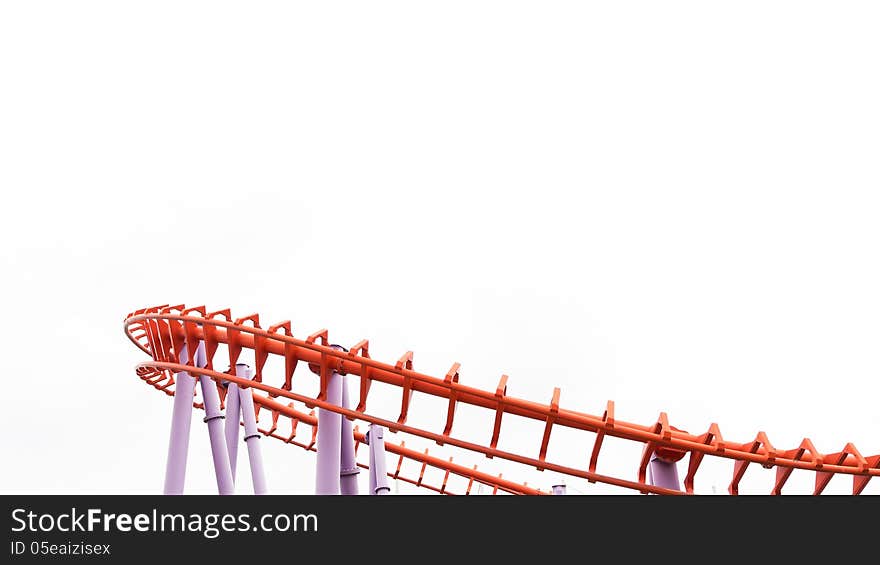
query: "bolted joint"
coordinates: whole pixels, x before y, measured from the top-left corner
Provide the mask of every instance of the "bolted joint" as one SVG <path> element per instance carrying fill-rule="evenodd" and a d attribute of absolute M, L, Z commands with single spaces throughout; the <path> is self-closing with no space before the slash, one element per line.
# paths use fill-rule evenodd
<path fill-rule="evenodd" d="M 334 371 L 341 375 L 347 375 L 343 370 L 344 359 L 328 360 L 328 368 L 332 371 Z M 314 363 L 309 363 L 308 366 L 311 371 L 315 374 L 320 375 L 320 364 Z M 349 349 L 337 344 L 332 344 L 328 346 L 337 351 L 348 353 Z"/>

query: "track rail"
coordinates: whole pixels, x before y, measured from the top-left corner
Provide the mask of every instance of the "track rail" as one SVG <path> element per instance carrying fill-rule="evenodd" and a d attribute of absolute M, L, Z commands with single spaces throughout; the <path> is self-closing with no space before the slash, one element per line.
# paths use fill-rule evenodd
<path fill-rule="evenodd" d="M 794 449 L 781 450 L 773 446 L 763 431 L 752 440 L 741 443 L 724 440 L 717 423 L 701 434 L 692 434 L 670 425 L 667 415 L 661 411 L 656 422 L 646 425 L 616 420 L 611 400 L 601 416 L 560 408 L 560 390 L 555 388 L 548 404 L 538 403 L 507 395 L 507 375 L 502 375 L 494 392 L 460 384 L 458 362 L 441 378 L 413 371 L 413 353 L 408 351 L 393 365 L 370 359 L 368 341 L 364 339 L 345 352 L 331 347 L 327 330 L 320 330 L 303 339 L 293 337 L 289 320 L 263 329 L 257 313 L 233 320 L 230 310 L 208 312 L 204 306 L 189 308 L 165 305 L 138 310 L 126 316 L 124 326 L 128 338 L 153 359 L 137 366 L 141 379 L 173 396 L 174 372 L 184 371 L 255 388 L 254 401 L 258 407 L 272 411 L 273 427 L 261 432 L 312 451 L 317 423 L 314 417 L 275 400 L 281 398 L 304 403 L 305 407 L 331 410 L 352 419 L 357 419 L 482 454 L 601 483 L 633 489 L 643 493 L 672 494 L 682 493 L 648 484 L 645 473 L 652 455 L 668 461 L 679 461 L 688 455 L 687 470 L 683 481 L 686 493 L 693 494 L 696 475 L 705 456 L 733 459 L 735 468 L 727 492 L 738 495 L 740 482 L 751 463 L 776 469 L 776 480 L 771 493 L 779 495 L 794 469 L 816 472 L 813 494 L 820 495 L 835 474 L 852 475 L 852 494 L 860 494 L 871 478 L 880 475 L 880 454 L 864 457 L 852 443 L 847 443 L 839 453 L 821 454 L 807 437 Z M 546 494 L 541 491 L 438 458 L 387 441 L 387 449 L 400 457 L 396 471 L 388 475 L 442 493 L 450 473 L 469 479 L 469 488 L 475 481 L 493 487 L 493 491 L 520 494 Z M 561 465 L 547 459 L 547 449 L 553 428 L 559 426 L 596 433 L 593 449 L 585 457 L 584 469 Z M 595 473 L 604 437 L 611 436 L 642 444 L 642 454 L 633 480 Z M 507 413 L 544 422 L 544 433 L 533 455 L 497 449 L 503 418 Z M 457 406 L 461 403 L 492 411 L 495 421 L 484 445 L 455 438 L 452 432 Z M 411 397 L 416 392 L 448 400 L 445 428 L 438 433 L 407 425 Z M 356 409 L 347 409 L 325 402 L 328 379 L 332 370 L 359 378 Z M 372 415 L 367 408 L 371 382 L 381 382 L 400 389 L 400 414 L 394 419 Z M 252 349 L 256 363 L 254 379 L 250 382 L 214 369 L 214 358 L 220 344 L 227 346 L 229 367 L 234 367 L 244 349 Z M 320 374 L 320 386 L 317 398 L 293 391 L 293 373 L 301 361 Z M 177 354 L 184 346 L 193 347 L 204 340 L 208 362 L 205 368 L 180 363 Z M 263 370 L 270 354 L 284 358 L 284 375 L 273 375 L 276 386 L 265 384 Z M 400 462 L 407 458 L 422 463 L 419 479 L 400 476 Z M 444 470 L 446 478 L 441 486 L 425 484 L 422 479 L 427 466 Z M 301 421 L 312 427 L 312 440 L 306 443 L 294 441 L 296 426 Z M 277 419 L 282 416 L 291 420 L 294 433 L 288 438 L 277 433 Z"/>

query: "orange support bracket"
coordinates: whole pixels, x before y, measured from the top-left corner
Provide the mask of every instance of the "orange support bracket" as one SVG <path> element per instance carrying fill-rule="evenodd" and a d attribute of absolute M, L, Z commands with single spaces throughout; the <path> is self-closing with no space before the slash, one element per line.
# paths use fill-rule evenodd
<path fill-rule="evenodd" d="M 242 351 L 242 345 L 240 336 L 241 332 L 238 328 L 245 320 L 250 320 L 254 323 L 254 327 L 259 327 L 259 315 L 255 313 L 248 316 L 236 319 L 234 323 L 235 327 L 228 327 L 226 330 L 230 369 L 234 368 L 238 361 Z"/>
<path fill-rule="evenodd" d="M 254 374 L 252 379 L 257 382 L 262 382 L 262 370 L 268 357 L 268 351 L 266 346 L 267 338 L 257 334 L 253 334 L 253 346 L 255 358 L 255 363 Z M 243 326 L 245 322 L 250 321 L 254 329 L 262 329 L 259 322 L 259 314 L 253 313 L 251 315 L 237 319 L 234 322 L 236 326 Z"/>
<path fill-rule="evenodd" d="M 398 462 L 396 466 L 396 470 L 392 476 L 396 480 L 399 476 L 404 458 L 403 452 L 401 451 Z M 405 447 L 405 441 L 401 441 L 400 446 L 401 448 Z"/>
<path fill-rule="evenodd" d="M 321 349 L 321 354 L 319 371 L 320 379 L 320 387 L 317 400 L 323 401 L 326 400 L 326 392 L 329 379 L 326 353 Z M 316 340 L 321 339 L 321 345 L 328 345 L 328 329 L 322 329 L 306 337 L 306 343 L 311 344 L 315 344 Z M 310 363 L 310 367 L 313 371 L 314 369 Z M 310 408 L 315 407 L 306 405 Z"/>
<path fill-rule="evenodd" d="M 408 351 L 395 363 L 395 368 L 403 373 L 403 381 L 401 407 L 400 415 L 397 421 L 400 424 L 404 424 L 407 419 L 409 407 L 412 395 L 412 378 L 403 370 L 411 371 L 413 366 L 413 351 Z"/>
<path fill-rule="evenodd" d="M 639 466 L 638 471 L 638 480 L 640 484 L 646 484 L 647 467 L 653 454 L 658 451 L 659 441 L 668 441 L 671 437 L 671 431 L 668 422 L 668 418 L 666 412 L 661 412 L 657 422 L 654 425 L 653 433 L 659 437 L 657 441 L 649 441 L 645 444 Z M 642 492 L 646 494 L 647 490 Z"/>
<path fill-rule="evenodd" d="M 744 450 L 753 454 L 758 453 L 764 446 L 765 462 L 761 464 L 766 468 L 772 467 L 776 456 L 776 452 L 765 434 L 762 430 L 752 442 L 740 445 L 737 449 Z M 750 463 L 748 460 L 742 459 L 735 462 L 732 480 L 728 488 L 729 495 L 737 495 L 739 484 Z"/>
<path fill-rule="evenodd" d="M 194 366 L 195 351 L 198 347 L 200 340 L 198 324 L 190 320 L 184 320 L 182 323 L 184 331 L 184 336 L 189 354 L 189 358 L 187 364 Z M 199 306 L 185 309 L 181 313 L 182 316 L 192 317 L 192 313 L 199 313 L 203 319 L 206 315 L 206 306 Z M 206 350 L 206 359 L 208 359 L 208 366 L 212 365 L 211 360 L 207 356 L 207 348 Z"/>
<path fill-rule="evenodd" d="M 474 479 L 473 475 L 470 475 L 468 485 L 465 492 L 465 495 L 469 495 L 474 481 Z M 478 467 L 476 464 L 473 467 L 473 471 L 477 471 Z"/>
<path fill-rule="evenodd" d="M 498 490 L 498 483 L 496 483 L 492 486 L 494 486 L 492 495 L 496 495 Z M 502 479 L 503 475 L 503 473 L 499 473 L 498 475 L 498 479 L 499 481 Z"/>
<path fill-rule="evenodd" d="M 421 486 L 424 476 L 425 471 L 427 467 L 427 457 L 423 462 L 420 471 L 418 479 L 415 486 Z M 428 447 L 424 449 L 424 454 L 426 457 L 429 453 Z"/>
<path fill-rule="evenodd" d="M 159 355 L 164 353 L 159 340 L 158 335 L 154 326 L 154 321 L 150 319 L 145 319 L 142 323 L 142 328 L 146 334 L 147 344 L 150 353 L 154 360 L 163 361 L 166 359 L 159 358 Z M 147 315 L 149 312 L 149 308 L 143 312 Z"/>
<path fill-rule="evenodd" d="M 357 438 L 365 434 L 360 434 L 358 425 L 354 425 L 352 431 L 353 435 L 355 439 L 354 444 L 354 453 L 356 458 L 358 452 L 361 441 L 357 440 Z"/>
<path fill-rule="evenodd" d="M 810 454 L 813 461 L 817 468 L 821 468 L 823 464 L 823 457 L 817 450 L 809 438 L 804 438 L 798 448 L 783 452 L 782 457 L 786 459 L 790 459 L 794 461 L 800 461 L 806 453 Z M 772 495 L 781 495 L 783 486 L 787 481 L 794 469 L 793 467 L 782 466 L 778 466 L 776 473 L 776 482 L 771 492 Z"/>
<path fill-rule="evenodd" d="M 863 475 L 865 476 L 853 475 L 853 495 L 857 495 L 861 493 L 867 485 L 872 475 Z M 869 468 L 876 469 L 880 469 L 880 454 L 878 454 L 867 458 L 866 462 Z"/>
<path fill-rule="evenodd" d="M 284 378 L 284 382 L 281 388 L 284 390 L 291 390 L 292 384 L 292 377 L 298 364 L 298 358 L 296 354 L 296 350 L 294 345 L 285 341 L 283 354 L 285 362 Z M 287 320 L 280 323 L 270 326 L 267 331 L 273 334 L 279 333 L 279 330 L 283 330 L 282 334 L 288 337 L 292 337 L 291 321 Z"/>
<path fill-rule="evenodd" d="M 151 385 L 153 385 L 167 376 L 162 372 L 156 372 L 154 373 L 149 373 L 146 375 L 141 377 L 144 381 Z"/>
<path fill-rule="evenodd" d="M 705 455 L 703 451 L 691 451 L 689 460 L 687 473 L 683 482 L 685 490 L 688 494 L 693 494 L 694 488 L 694 481 L 695 475 Z M 722 438 L 719 427 L 716 423 L 712 423 L 708 431 L 699 438 L 700 442 L 709 445 L 716 443 L 723 446 Z"/>
<path fill-rule="evenodd" d="M 439 492 L 442 494 L 445 493 L 450 472 L 449 468 L 447 468 L 445 472 L 444 478 Z M 450 465 L 453 461 L 453 457 L 449 457 L 449 461 Z"/>
<path fill-rule="evenodd" d="M 217 327 L 213 324 L 203 324 L 202 329 L 202 333 L 205 344 L 205 348 L 206 358 L 208 362 L 207 368 L 213 370 L 213 358 L 219 346 L 219 340 Z M 231 322 L 231 311 L 228 309 L 207 313 L 204 318 L 210 320 L 220 316 L 224 317 L 226 321 Z"/>
<path fill-rule="evenodd" d="M 169 373 L 164 371 L 158 373 L 159 378 L 165 378 L 167 374 L 167 380 L 164 385 L 157 388 L 162 391 L 171 396 L 175 394 L 166 390 L 170 387 L 176 382 L 173 375 L 168 374 Z M 155 385 L 152 381 L 151 384 Z"/>
<path fill-rule="evenodd" d="M 555 387 L 553 391 L 548 414 L 546 420 L 545 428 L 539 453 L 539 461 L 545 461 L 551 432 L 559 411 L 560 388 Z M 538 466 L 536 470 L 543 471 L 543 467 Z"/>
<path fill-rule="evenodd" d="M 449 388 L 449 402 L 447 412 L 447 417 L 443 432 L 443 437 L 449 437 L 452 427 L 457 406 L 457 392 L 452 385 L 459 383 L 459 376 L 460 364 L 456 361 L 447 372 L 444 378 L 444 384 Z M 443 445 L 443 442 L 438 440 L 437 445 Z"/>
<path fill-rule="evenodd" d="M 596 470 L 599 453 L 607 430 L 613 429 L 615 421 L 614 416 L 614 401 L 608 400 L 606 405 L 606 409 L 602 416 L 603 425 L 596 433 L 594 444 L 589 463 L 589 473 L 594 474 Z M 591 483 L 595 483 L 595 480 L 587 479 Z"/>
<path fill-rule="evenodd" d="M 150 318 L 145 320 L 155 343 L 152 352 L 154 360 L 163 361 L 171 361 L 171 349 L 170 334 L 167 330 L 167 324 L 162 320 Z M 160 314 L 168 305 L 164 305 L 145 309 L 144 314 Z"/>
<path fill-rule="evenodd" d="M 322 329 L 309 335 L 306 340 L 306 343 L 313 344 L 319 339 L 321 340 L 320 345 L 328 345 L 328 329 Z"/>
<path fill-rule="evenodd" d="M 855 458 L 860 472 L 864 472 L 868 467 L 868 462 L 860 453 L 852 443 L 847 443 L 841 452 L 826 456 L 830 465 L 842 465 L 847 458 L 851 455 Z M 821 471 L 817 471 L 815 484 L 814 495 L 820 495 L 835 474 L 829 472 Z"/>
<path fill-rule="evenodd" d="M 508 375 L 504 374 L 500 378 L 497 388 L 496 386 L 495 396 L 497 400 L 497 404 L 496 413 L 490 445 L 491 450 L 496 450 L 500 432 L 501 422 L 504 410 L 504 401 L 507 391 L 507 387 Z M 490 459 L 493 458 L 491 454 L 487 452 L 486 457 Z"/>
<path fill-rule="evenodd" d="M 174 320 L 166 319 L 163 322 L 171 349 L 169 357 L 176 363 L 181 364 L 179 355 L 185 342 L 185 338 L 183 328 L 181 323 Z M 159 314 L 167 314 L 176 311 L 179 313 L 186 307 L 183 303 L 175 306 L 170 306 L 160 309 Z M 188 355 L 189 359 L 187 364 L 192 365 L 194 355 Z"/>
<path fill-rule="evenodd" d="M 315 423 L 311 426 L 312 430 L 311 438 L 309 443 L 306 447 L 307 450 L 312 450 L 316 443 L 317 433 L 317 419 L 315 416 L 315 412 L 313 408 L 309 413 L 311 417 L 315 418 Z"/>
<path fill-rule="evenodd" d="M 777 457 L 777 451 L 770 442 L 767 436 L 764 432 L 759 432 L 754 443 L 760 443 L 765 458 L 765 462 L 761 464 L 766 469 L 772 468 Z"/>
<path fill-rule="evenodd" d="M 271 410 L 271 418 L 272 424 L 270 428 L 266 429 L 257 429 L 262 433 L 266 435 L 271 435 L 277 430 L 278 426 L 278 420 L 280 416 L 280 411 L 276 410 Z M 292 402 L 288 404 L 292 409 Z"/>
<path fill-rule="evenodd" d="M 292 442 L 296 438 L 298 426 L 300 422 L 299 418 L 291 418 L 291 430 L 287 440 L 288 443 Z M 310 411 L 310 415 L 314 416 L 314 411 Z"/>
<path fill-rule="evenodd" d="M 171 330 L 169 322 L 163 319 L 164 320 L 152 320 L 156 335 L 158 336 L 161 347 L 161 355 L 166 361 L 175 362 L 177 361 Z"/>
<path fill-rule="evenodd" d="M 360 377 L 359 401 L 355 410 L 362 413 L 365 411 L 367 398 L 371 385 L 372 381 L 370 377 L 370 367 L 364 363 Z M 348 356 L 356 359 L 359 357 L 365 359 L 370 359 L 369 350 L 369 341 L 363 338 L 349 350 Z"/>

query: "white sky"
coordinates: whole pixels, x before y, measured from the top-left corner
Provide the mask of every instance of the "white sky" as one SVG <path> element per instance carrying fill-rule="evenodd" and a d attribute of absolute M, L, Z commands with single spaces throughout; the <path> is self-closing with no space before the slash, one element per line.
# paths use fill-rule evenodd
<path fill-rule="evenodd" d="M 745 442 L 763 429 L 777 448 L 794 448 L 805 435 L 830 454 L 852 440 L 865 456 L 880 452 L 880 292 L 880 166 L 879 6 L 871 2 L 465 2 L 420 3 L 42 2 L 0 4 L 0 159 L 4 404 L 0 489 L 8 493 L 161 493 L 172 401 L 138 381 L 132 367 L 145 358 L 122 334 L 122 317 L 136 308 L 169 302 L 260 314 L 264 326 L 290 318 L 299 337 L 326 326 L 333 341 L 347 346 L 369 337 L 372 357 L 391 362 L 412 348 L 417 370 L 441 377 L 454 360 L 462 363 L 462 383 L 493 390 L 502 372 L 510 375 L 509 394 L 545 403 L 560 385 L 562 407 L 601 414 L 608 399 L 615 399 L 618 419 L 650 424 L 665 410 L 673 426 L 700 433 L 716 421 L 727 440 Z M 314 455 L 265 438 L 267 477 L 272 493 L 309 493 L 314 489 Z M 194 423 L 187 492 L 215 492 L 206 433 L 199 417 Z M 546 489 L 557 477 L 479 456 L 453 453 L 459 461 Z M 586 466 L 593 437 L 555 430 L 549 458 Z M 604 448 L 598 471 L 634 479 L 639 458 L 638 445 Z M 536 455 L 544 426 L 504 421 L 500 444 Z M 696 481 L 698 493 L 726 492 L 733 462 L 706 459 Z M 492 416 L 460 410 L 455 430 L 468 439 L 489 440 Z M 415 397 L 410 421 L 441 430 L 446 406 Z M 740 491 L 769 493 L 776 471 L 750 467 Z M 810 492 L 813 475 L 795 471 L 785 492 Z M 571 492 L 621 492 L 570 479 Z M 836 477 L 825 492 L 848 493 L 851 481 Z M 399 399 L 388 398 L 385 414 L 396 418 Z M 251 491 L 245 465 L 238 491 Z M 877 479 L 864 492 L 880 493 Z"/>

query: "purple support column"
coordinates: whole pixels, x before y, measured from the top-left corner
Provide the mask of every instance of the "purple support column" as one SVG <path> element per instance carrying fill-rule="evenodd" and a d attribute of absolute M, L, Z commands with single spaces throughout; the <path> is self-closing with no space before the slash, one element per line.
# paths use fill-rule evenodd
<path fill-rule="evenodd" d="M 648 469 L 649 480 L 652 485 L 666 488 L 674 490 L 681 490 L 679 480 L 676 463 L 659 458 L 656 454 L 652 454 Z"/>
<path fill-rule="evenodd" d="M 201 375 L 200 381 L 202 396 L 206 415 L 204 420 L 208 427 L 212 451 L 215 473 L 219 494 L 223 495 L 234 494 L 234 483 L 231 472 L 229 456 L 225 439 L 222 420 L 224 417 L 220 410 L 220 401 L 216 383 L 209 376 Z M 196 358 L 196 366 L 205 367 L 204 350 L 201 343 Z"/>
<path fill-rule="evenodd" d="M 240 399 L 238 386 L 234 383 L 228 383 L 227 388 L 225 412 L 226 412 L 225 429 L 225 437 L 229 460 L 231 474 L 234 482 L 236 475 L 238 443 L 240 423 Z M 239 367 L 246 367 L 246 365 L 236 364 L 236 376 L 243 376 L 243 372 Z"/>
<path fill-rule="evenodd" d="M 370 495 L 386 495 L 390 493 L 385 462 L 384 435 L 384 428 L 379 425 L 371 424 L 367 433 L 365 434 L 367 443 L 370 449 L 369 460 Z"/>
<path fill-rule="evenodd" d="M 340 494 L 342 415 L 331 411 L 319 408 L 318 412 L 316 481 L 316 495 L 336 495 Z M 335 371 L 331 371 L 327 386 L 326 401 L 337 406 L 342 404 L 342 376 Z"/>
<path fill-rule="evenodd" d="M 359 469 L 356 463 L 354 445 L 353 427 L 352 421 L 343 416 L 341 419 L 341 469 L 340 473 L 341 495 L 358 495 L 358 479 Z M 342 406 L 349 409 L 349 397 L 346 377 L 342 375 Z"/>
<path fill-rule="evenodd" d="M 252 388 L 238 390 L 240 398 L 240 406 L 245 428 L 245 435 L 244 439 L 248 452 L 254 495 L 262 495 L 267 493 L 266 483 L 259 440 L 261 436 L 257 426 L 252 392 Z M 237 366 L 236 374 L 251 379 L 252 375 L 251 370 L 245 366 L 244 371 L 239 372 L 239 366 Z"/>
<path fill-rule="evenodd" d="M 186 372 L 180 372 L 175 375 L 175 389 L 171 428 L 165 475 L 164 494 L 169 495 L 178 495 L 183 494 L 192 414 L 195 379 Z M 189 359 L 187 350 L 185 345 L 179 354 L 180 363 L 185 364 Z"/>

